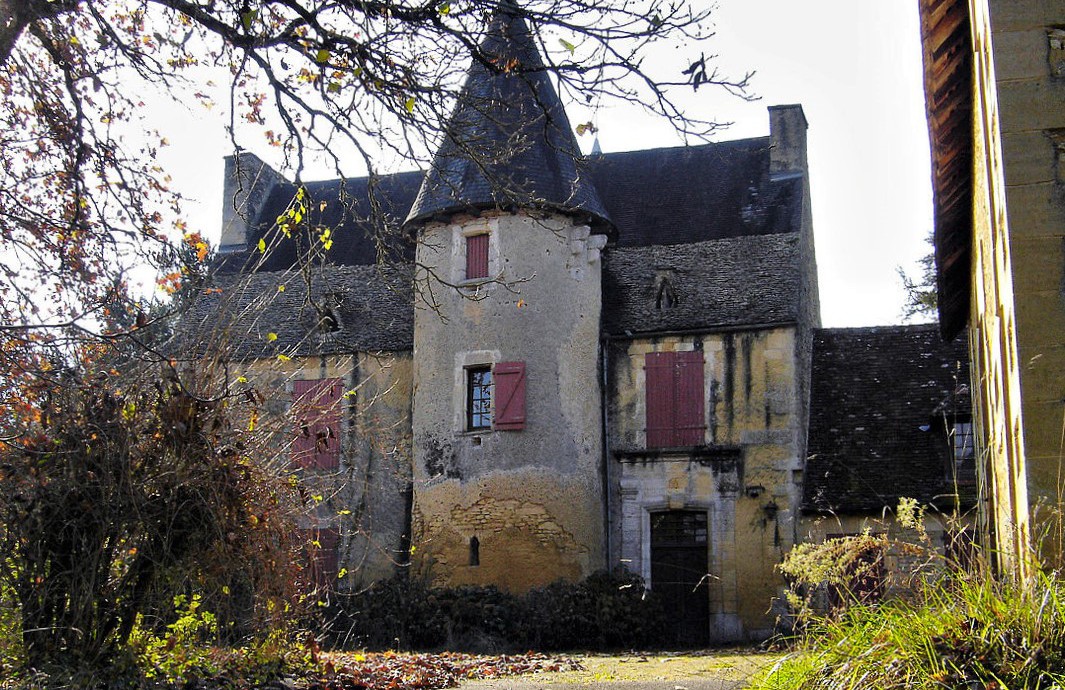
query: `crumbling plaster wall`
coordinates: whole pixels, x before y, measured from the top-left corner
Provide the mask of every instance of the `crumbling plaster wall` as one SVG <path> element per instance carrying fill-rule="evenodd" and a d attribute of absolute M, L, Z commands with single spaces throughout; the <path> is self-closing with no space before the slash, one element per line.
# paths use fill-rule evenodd
<path fill-rule="evenodd" d="M 609 468 L 611 479 L 611 542 L 618 545 L 613 560 L 650 580 L 650 514 L 655 511 L 684 509 L 707 510 L 710 536 L 708 546 L 711 639 L 726 640 L 763 637 L 770 634 L 776 617 L 770 606 L 779 598 L 783 582 L 775 566 L 792 544 L 799 504 L 804 432 L 798 424 L 801 415 L 798 394 L 795 327 L 615 341 L 610 345 Z M 722 453 L 658 456 L 646 449 L 645 355 L 650 352 L 692 350 L 701 348 L 704 354 L 704 385 L 707 446 Z"/>
<path fill-rule="evenodd" d="M 517 592 L 561 578 L 578 579 L 603 566 L 602 447 L 598 353 L 602 237 L 565 217 L 489 213 L 426 226 L 421 232 L 417 253 L 419 266 L 414 338 L 414 509 L 415 567 L 437 584 L 491 583 Z M 465 430 L 466 367 L 522 360 L 526 373 L 526 422 L 522 431 Z M 465 281 L 465 236 L 489 233 L 489 279 Z M 480 563 L 471 566 L 470 540 L 478 539 Z M 441 285 L 440 280 L 450 281 L 457 289 Z"/>
<path fill-rule="evenodd" d="M 243 376 L 264 398 L 258 426 L 271 436 L 268 445 L 277 455 L 263 460 L 286 463 L 297 432 L 291 411 L 294 380 L 340 378 L 346 392 L 340 402 L 341 459 L 336 470 L 290 468 L 303 486 L 307 502 L 300 528 L 335 528 L 339 531 L 338 567 L 347 573 L 338 586 L 349 589 L 392 576 L 407 559 L 409 540 L 412 361 L 410 353 L 358 353 L 345 355 L 256 360 L 234 368 L 234 377 Z"/>

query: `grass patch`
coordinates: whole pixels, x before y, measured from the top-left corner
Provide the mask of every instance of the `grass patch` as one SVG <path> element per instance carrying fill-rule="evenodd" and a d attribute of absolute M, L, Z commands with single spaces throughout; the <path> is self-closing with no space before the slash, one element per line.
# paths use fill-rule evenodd
<path fill-rule="evenodd" d="M 924 688 L 1039 689 L 1065 686 L 1065 583 L 1046 575 L 1028 589 L 972 575 L 951 574 L 925 584 L 913 597 L 874 605 L 854 605 L 841 614 L 814 620 L 794 652 L 759 672 L 749 687 L 768 690 L 812 690 L 846 688 Z"/>

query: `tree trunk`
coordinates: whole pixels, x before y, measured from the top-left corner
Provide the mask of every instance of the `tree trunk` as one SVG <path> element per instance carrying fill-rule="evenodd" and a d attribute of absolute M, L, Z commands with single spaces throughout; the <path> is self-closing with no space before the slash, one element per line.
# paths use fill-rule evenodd
<path fill-rule="evenodd" d="M 81 0 L 4 0 L 0 0 L 0 66 L 5 66 L 14 48 L 27 26 L 35 20 L 53 18 L 76 9 Z"/>

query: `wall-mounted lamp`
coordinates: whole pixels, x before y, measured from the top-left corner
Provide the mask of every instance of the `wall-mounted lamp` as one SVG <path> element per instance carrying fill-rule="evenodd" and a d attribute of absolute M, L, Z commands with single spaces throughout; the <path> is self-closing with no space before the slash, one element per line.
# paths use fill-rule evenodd
<path fill-rule="evenodd" d="M 761 485 L 751 485 L 747 486 L 745 492 L 747 497 L 754 499 L 760 497 L 765 491 L 765 487 Z"/>

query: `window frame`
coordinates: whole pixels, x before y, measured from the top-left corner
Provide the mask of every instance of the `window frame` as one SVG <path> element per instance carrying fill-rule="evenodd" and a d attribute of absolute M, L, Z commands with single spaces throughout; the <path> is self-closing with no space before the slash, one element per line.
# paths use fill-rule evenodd
<path fill-rule="evenodd" d="M 493 369 L 492 364 L 479 364 L 465 367 L 465 430 L 469 432 L 483 432 L 492 430 L 492 425 L 494 414 L 494 382 L 492 373 Z M 475 409 L 479 402 L 483 404 L 487 400 L 487 409 Z M 487 374 L 487 381 L 475 381 L 476 377 Z"/>

